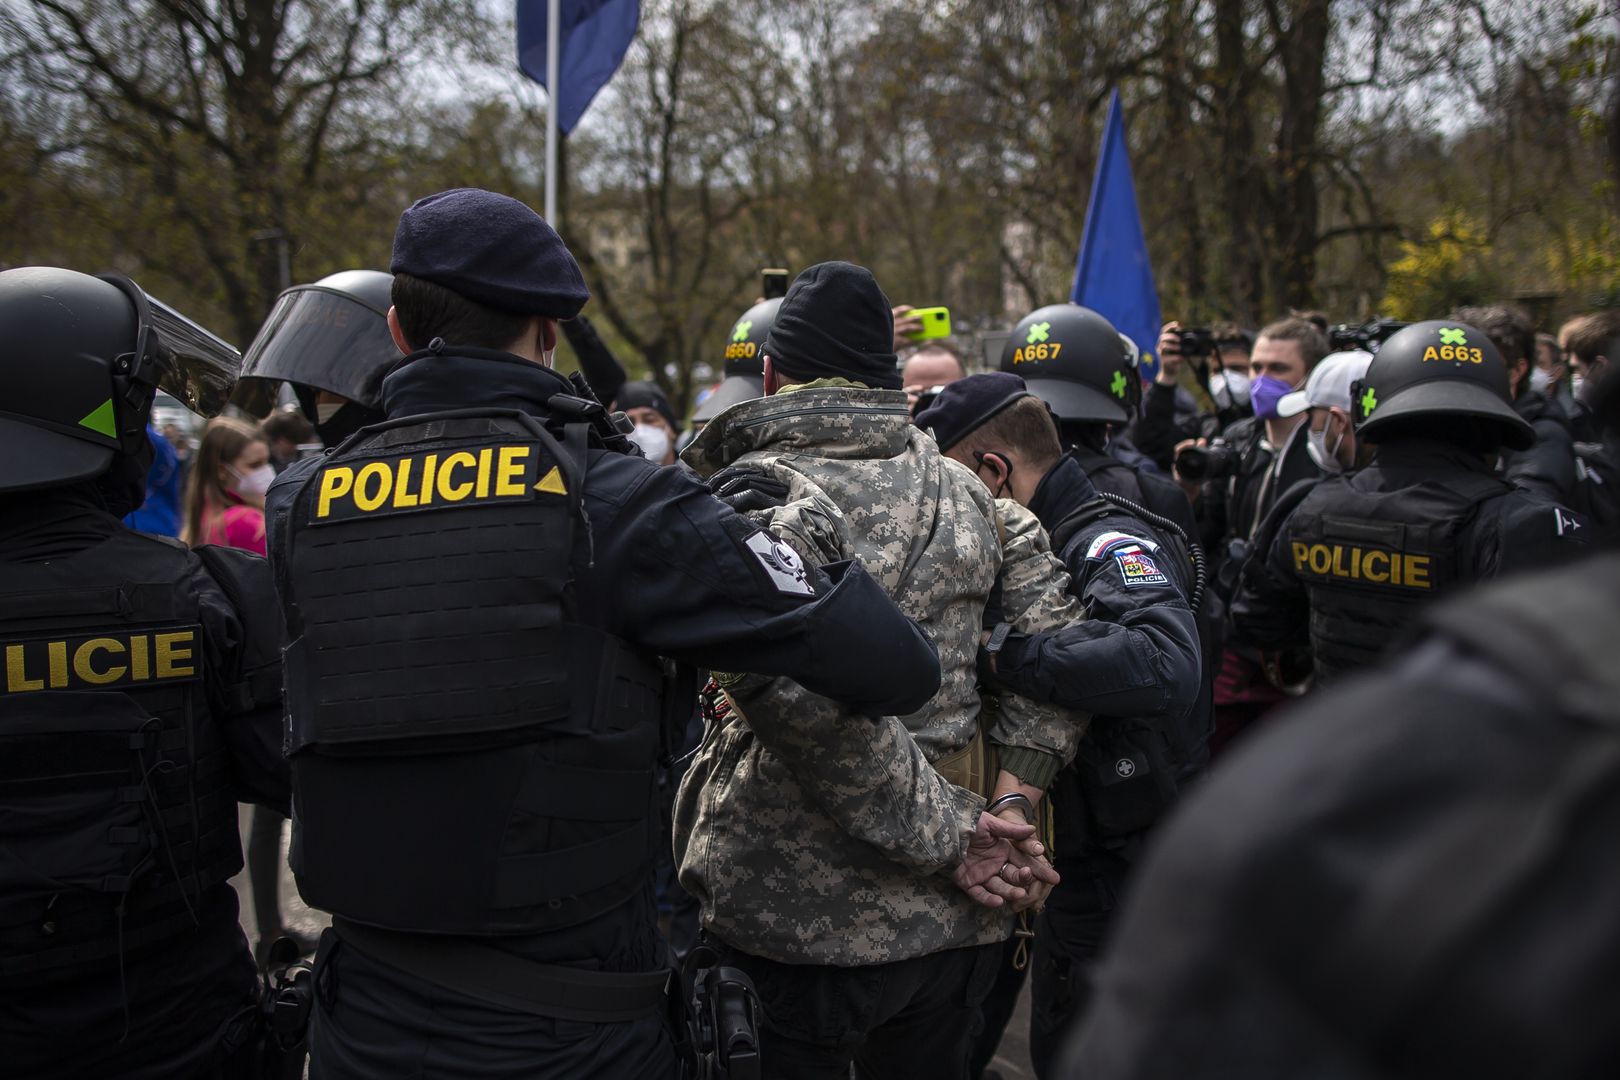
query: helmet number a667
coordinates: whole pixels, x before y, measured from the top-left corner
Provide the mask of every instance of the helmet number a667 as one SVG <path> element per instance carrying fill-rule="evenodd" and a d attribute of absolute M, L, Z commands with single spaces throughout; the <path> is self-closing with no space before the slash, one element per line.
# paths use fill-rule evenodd
<path fill-rule="evenodd" d="M 1026 362 L 1043 361 L 1057 358 L 1062 347 L 1062 343 L 1058 342 L 1025 345 L 1017 349 L 1013 356 L 1013 364 Z"/>

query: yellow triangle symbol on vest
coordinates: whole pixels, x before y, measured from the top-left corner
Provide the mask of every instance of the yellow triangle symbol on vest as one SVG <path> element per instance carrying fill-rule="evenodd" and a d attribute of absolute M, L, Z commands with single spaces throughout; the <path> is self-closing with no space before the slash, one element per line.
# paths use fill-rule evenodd
<path fill-rule="evenodd" d="M 558 466 L 553 466 L 534 486 L 534 490 L 553 494 L 566 495 L 567 490 L 564 484 Z"/>

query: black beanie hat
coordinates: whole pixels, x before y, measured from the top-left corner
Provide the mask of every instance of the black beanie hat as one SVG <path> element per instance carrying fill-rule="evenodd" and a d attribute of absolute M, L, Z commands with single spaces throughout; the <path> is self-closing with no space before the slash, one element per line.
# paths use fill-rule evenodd
<path fill-rule="evenodd" d="M 891 305 L 868 269 L 836 260 L 811 266 L 800 273 L 786 293 L 762 350 L 779 370 L 800 378 L 846 378 L 874 388 L 899 390 L 903 384 L 893 348 L 893 322 Z"/>
<path fill-rule="evenodd" d="M 656 411 L 667 421 L 674 432 L 679 435 L 682 429 L 667 397 L 657 385 L 650 381 L 637 380 L 625 382 L 616 395 L 613 406 L 617 411 L 627 411 L 632 408 L 650 408 Z"/>

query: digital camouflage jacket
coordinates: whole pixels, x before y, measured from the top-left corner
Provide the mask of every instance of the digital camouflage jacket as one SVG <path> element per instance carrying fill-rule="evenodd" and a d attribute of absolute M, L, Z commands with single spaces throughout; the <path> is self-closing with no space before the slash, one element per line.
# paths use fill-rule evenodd
<path fill-rule="evenodd" d="M 722 724 L 710 724 L 678 793 L 674 843 L 683 885 L 701 900 L 707 928 L 736 948 L 779 961 L 853 966 L 897 961 L 946 949 L 1005 940 L 1013 916 L 974 905 L 949 879 L 962 858 L 985 800 L 944 780 L 929 764 L 968 746 L 982 720 L 976 661 L 987 604 L 997 595 L 1001 620 L 1030 633 L 1058 630 L 1083 616 L 1067 592 L 1068 579 L 1033 515 L 1011 503 L 997 504 L 973 473 L 941 455 L 931 438 L 911 425 L 902 392 L 813 386 L 739 404 L 712 421 L 683 456 L 705 478 L 727 465 L 759 469 L 788 486 L 786 505 L 753 516 L 809 562 L 856 558 L 937 646 L 943 677 L 941 690 L 922 711 L 872 721 L 785 680 L 741 679 L 727 684 L 736 708 Z M 990 730 L 991 742 L 1043 751 L 1069 762 L 1085 729 L 1085 716 L 1010 695 L 1002 700 Z"/>

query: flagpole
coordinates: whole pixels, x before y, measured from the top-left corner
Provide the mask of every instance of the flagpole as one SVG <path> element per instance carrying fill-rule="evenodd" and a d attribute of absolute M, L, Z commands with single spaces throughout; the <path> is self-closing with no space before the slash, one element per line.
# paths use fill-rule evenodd
<path fill-rule="evenodd" d="M 560 135 L 559 126 L 560 12 L 561 0 L 548 0 L 546 51 L 546 85 L 548 92 L 545 188 L 545 218 L 555 229 L 558 225 L 557 210 L 557 180 Z"/>

